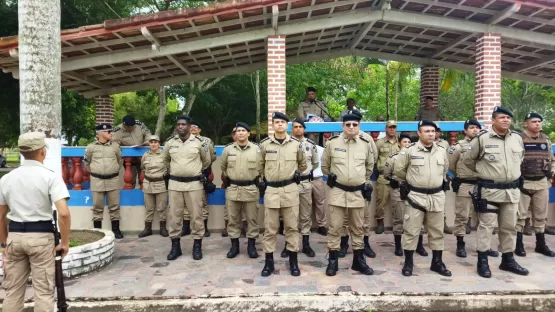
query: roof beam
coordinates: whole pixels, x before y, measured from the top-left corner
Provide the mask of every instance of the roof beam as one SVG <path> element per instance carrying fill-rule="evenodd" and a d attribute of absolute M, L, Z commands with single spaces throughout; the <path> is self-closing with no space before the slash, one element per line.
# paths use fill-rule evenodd
<path fill-rule="evenodd" d="M 515 66 L 512 70 L 515 72 L 521 72 L 535 68 L 552 62 L 555 62 L 555 55 L 550 55 L 543 58 L 538 59 L 534 61 L 517 66 Z"/>
<path fill-rule="evenodd" d="M 486 24 L 495 24 L 509 17 L 513 14 L 519 11 L 521 7 L 521 3 L 514 3 L 504 10 L 489 18 L 486 22 Z"/>
<path fill-rule="evenodd" d="M 468 40 L 476 34 L 472 33 L 467 35 L 462 35 L 453 40 L 435 52 L 431 57 L 431 58 L 435 58 L 439 56 L 447 51 Z"/>
<path fill-rule="evenodd" d="M 272 26 L 277 35 L 278 32 L 278 23 L 279 13 L 279 9 L 277 5 L 273 5 L 272 8 Z"/>
<path fill-rule="evenodd" d="M 86 83 L 101 89 L 108 88 L 110 87 L 110 85 L 92 78 L 89 78 L 82 74 L 77 72 L 70 71 L 62 73 L 64 76 L 72 78 Z"/>
<path fill-rule="evenodd" d="M 153 35 L 147 27 L 141 27 L 141 32 L 144 37 L 149 41 L 151 42 L 152 46 L 152 50 L 158 50 L 162 45 L 158 39 Z"/>
<path fill-rule="evenodd" d="M 353 40 L 352 44 L 350 45 L 350 49 L 353 50 L 355 49 L 362 40 L 368 33 L 375 23 L 375 21 L 371 21 L 371 22 L 366 23 L 360 28 L 359 32 Z"/>
<path fill-rule="evenodd" d="M 179 68 L 185 73 L 188 75 L 192 74 L 191 73 L 189 69 L 172 55 L 169 55 L 168 58 L 169 59 Z"/>

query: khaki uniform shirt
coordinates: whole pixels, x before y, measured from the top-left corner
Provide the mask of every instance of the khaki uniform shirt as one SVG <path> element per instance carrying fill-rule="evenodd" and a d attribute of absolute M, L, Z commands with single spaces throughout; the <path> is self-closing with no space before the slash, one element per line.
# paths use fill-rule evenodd
<path fill-rule="evenodd" d="M 277 182 L 287 180 L 293 178 L 295 171 L 304 172 L 307 168 L 306 157 L 301 147 L 301 143 L 295 138 L 287 135 L 282 144 L 277 141 L 273 135 L 261 141 L 261 166 L 263 174 L 267 181 Z M 299 205 L 298 186 L 294 183 L 284 187 L 276 188 L 268 186 L 265 193 L 264 204 L 266 208 L 274 208 L 289 207 Z"/>
<path fill-rule="evenodd" d="M 394 142 L 392 142 L 386 137 L 379 139 L 376 143 L 376 147 L 379 154 L 377 161 L 377 168 L 380 174 L 377 181 L 382 184 L 389 184 L 389 180 L 385 179 L 384 171 L 386 162 L 388 158 L 392 153 L 399 152 L 400 148 L 398 140 L 395 138 Z"/>
<path fill-rule="evenodd" d="M 374 157 L 371 150 L 370 142 L 366 140 L 362 134 L 350 139 L 343 133 L 329 139 L 325 147 L 322 159 L 322 172 L 329 178 L 329 173 L 334 173 L 337 177 L 337 183 L 348 186 L 358 186 L 365 183 L 370 183 L 370 179 L 374 166 Z M 328 198 L 328 204 L 341 207 L 352 208 L 361 208 L 366 207 L 366 201 L 362 195 L 362 191 L 351 192 L 347 192 L 335 187 L 330 190 Z"/>
<path fill-rule="evenodd" d="M 400 152 L 395 165 L 394 175 L 401 179 L 405 179 L 409 185 L 417 187 L 430 189 L 441 187 L 445 179 L 449 165 L 446 150 L 434 143 L 430 152 L 419 141 L 411 144 Z M 444 210 L 445 198 L 445 192 L 441 191 L 434 194 L 427 194 L 411 191 L 408 196 L 413 202 L 431 212 L 438 212 Z"/>
<path fill-rule="evenodd" d="M 123 166 L 123 161 L 121 149 L 119 145 L 113 141 L 109 141 L 103 144 L 98 141 L 96 141 L 86 147 L 84 158 L 85 167 L 92 173 L 102 175 L 109 175 L 118 173 Z M 100 192 L 112 191 L 120 189 L 121 185 L 119 176 L 109 179 L 100 179 L 91 175 L 91 191 Z"/>
<path fill-rule="evenodd" d="M 233 180 L 242 181 L 251 181 L 256 179 L 263 174 L 261 164 L 262 159 L 260 146 L 250 141 L 243 150 L 236 142 L 227 145 L 224 149 L 221 156 L 221 168 L 223 175 Z M 259 198 L 259 191 L 256 185 L 242 186 L 232 184 L 227 186 L 226 191 L 226 199 L 235 201 L 248 202 L 257 201 Z"/>
<path fill-rule="evenodd" d="M 547 189 L 551 188 L 551 180 L 546 177 L 540 180 L 536 181 L 526 180 L 525 178 L 523 188 L 526 190 L 540 190 Z M 551 158 L 551 172 L 555 172 L 555 156 L 551 153 L 550 152 Z M 549 138 L 548 137 L 547 149 L 548 151 L 552 151 L 552 144 Z"/>
<path fill-rule="evenodd" d="M 207 168 L 211 163 L 209 149 L 205 142 L 194 135 L 190 135 L 184 142 L 177 136 L 171 138 L 166 141 L 162 155 L 165 164 L 168 169 L 170 175 L 178 177 L 194 177 L 201 176 L 201 171 Z M 183 192 L 188 191 L 203 190 L 203 185 L 201 181 L 186 182 L 179 182 L 170 179 L 168 189 L 174 191 L 178 191 Z"/>
<path fill-rule="evenodd" d="M 476 180 L 478 176 L 476 172 L 475 172 L 464 163 L 463 159 L 464 159 L 463 155 L 468 149 L 471 139 L 466 138 L 459 141 L 453 146 L 449 148 L 447 156 L 449 161 L 449 170 L 458 178 L 468 180 Z M 460 185 L 457 195 L 463 197 L 470 197 L 469 191 L 471 193 L 475 185 L 464 183 Z"/>
<path fill-rule="evenodd" d="M 430 109 L 428 109 L 424 106 L 421 106 L 415 118 L 417 120 L 423 120 L 436 121 L 443 120 L 443 116 L 442 116 L 438 106 L 434 106 Z"/>
<path fill-rule="evenodd" d="M 45 167 L 44 165 L 37 161 L 31 160 L 25 160 L 22 165 L 4 176 L 0 180 L 0 205 L 7 205 L 9 209 L 7 216 L 10 221 L 22 222 L 50 221 L 53 217 L 53 213 L 52 204 L 59 200 L 70 198 L 67 187 L 61 177 Z"/>
<path fill-rule="evenodd" d="M 114 141 L 120 141 L 122 146 L 129 146 L 142 145 L 148 142 L 148 138 L 152 135 L 150 131 L 141 121 L 136 121 L 136 123 L 133 127 L 132 131 L 126 131 L 123 127 L 123 123 L 114 128 L 112 139 Z"/>
<path fill-rule="evenodd" d="M 394 171 L 396 162 L 399 157 L 399 152 L 395 152 L 388 156 L 384 168 L 383 177 L 389 177 L 399 182 L 399 184 L 403 183 L 405 181 L 393 175 Z M 395 189 L 392 189 L 390 194 L 391 194 L 392 199 L 396 201 L 401 201 L 400 196 L 400 192 L 399 188 Z"/>
<path fill-rule="evenodd" d="M 302 176 L 309 175 L 312 170 L 318 168 L 319 164 L 319 159 L 315 143 L 312 140 L 305 138 L 299 141 L 301 142 L 301 147 L 304 153 L 306 158 L 307 168 L 303 173 L 302 171 Z M 308 180 L 304 180 L 298 185 L 299 193 L 311 192 L 312 188 L 312 182 Z"/>
<path fill-rule="evenodd" d="M 450 148 L 450 146 L 449 142 L 443 139 L 439 139 L 441 140 L 434 142 L 438 145 L 444 148 L 445 152 L 446 151 Z"/>
<path fill-rule="evenodd" d="M 161 149 L 156 152 L 148 151 L 142 156 L 141 163 L 141 168 L 144 172 L 145 177 L 143 181 L 143 192 L 149 194 L 154 194 L 166 192 L 166 187 L 164 181 L 149 182 L 146 177 L 155 179 L 162 178 L 167 172 L 167 168 L 164 162 Z"/>
<path fill-rule="evenodd" d="M 216 159 L 217 158 L 215 148 L 213 143 L 210 138 L 198 135 L 196 136 L 198 137 L 208 146 L 211 160 L 211 163 L 213 163 Z"/>
<path fill-rule="evenodd" d="M 377 148 L 376 144 L 372 136 L 369 134 L 365 132 L 361 131 L 360 133 L 359 131 L 359 136 L 362 136 L 363 139 L 367 141 L 370 147 L 371 152 L 373 156 L 375 165 L 377 165 L 377 161 L 379 157 L 379 152 Z"/>
<path fill-rule="evenodd" d="M 299 104 L 298 109 L 297 117 L 299 117 L 305 119 L 307 118 L 307 114 L 311 114 L 319 116 L 323 118 L 329 118 L 327 112 L 328 114 L 327 105 L 323 101 L 317 100 L 313 101 L 317 104 L 312 103 L 314 102 L 309 102 L 306 100 Z"/>
<path fill-rule="evenodd" d="M 464 161 L 467 166 L 477 172 L 478 177 L 482 179 L 491 180 L 500 183 L 505 183 L 512 182 L 518 179 L 521 175 L 520 167 L 524 156 L 524 150 L 522 138 L 517 132 L 509 131 L 504 138 L 498 135 L 493 129 L 487 130 L 482 130 L 470 143 L 467 150 L 464 154 Z M 483 198 L 496 203 L 519 203 L 520 191 L 518 188 L 512 189 L 492 189 L 482 188 L 481 194 Z"/>

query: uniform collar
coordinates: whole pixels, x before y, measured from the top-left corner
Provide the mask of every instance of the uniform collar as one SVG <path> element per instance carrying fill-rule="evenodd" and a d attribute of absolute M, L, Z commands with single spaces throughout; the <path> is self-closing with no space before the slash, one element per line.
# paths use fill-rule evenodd
<path fill-rule="evenodd" d="M 417 148 L 420 150 L 424 151 L 428 151 L 428 149 L 422 144 L 420 140 L 416 143 Z M 431 153 L 435 152 L 436 149 L 437 151 L 437 148 L 435 144 L 434 145 L 433 143 L 432 148 L 430 151 Z M 436 143 L 435 141 L 434 143 Z"/>
<path fill-rule="evenodd" d="M 112 143 L 112 141 L 107 141 L 106 143 L 102 143 L 97 140 L 95 140 L 95 144 L 98 145 L 104 145 L 108 146 L 106 145 L 111 145 Z"/>
<path fill-rule="evenodd" d="M 472 139 L 465 136 L 464 141 L 468 142 L 472 141 Z"/>
<path fill-rule="evenodd" d="M 159 148 L 157 152 L 152 152 L 151 150 L 147 151 L 151 154 L 155 155 L 156 154 L 160 154 L 162 152 L 160 148 Z"/>
<path fill-rule="evenodd" d="M 489 133 L 490 137 L 496 137 L 500 139 L 504 139 L 504 137 L 500 135 L 495 131 L 493 127 L 491 127 L 491 132 Z M 512 133 L 513 132 L 509 129 L 507 133 L 505 135 L 505 139 L 508 135 L 509 137 Z"/>
<path fill-rule="evenodd" d="M 271 139 L 274 143 L 279 144 L 280 144 L 277 140 L 273 134 L 270 138 L 270 141 Z M 284 139 L 283 143 L 285 143 L 289 141 L 290 140 L 290 136 L 286 133 L 286 137 Z"/>
<path fill-rule="evenodd" d="M 398 138 L 395 135 L 394 137 L 395 141 L 392 143 L 388 137 L 386 136 L 381 139 L 385 141 L 383 142 L 387 142 L 393 144 L 398 143 L 396 144 L 400 143 L 399 142 Z"/>
<path fill-rule="evenodd" d="M 34 160 L 24 160 L 22 166 L 37 166 L 44 167 L 44 165 L 38 161 Z"/>
<path fill-rule="evenodd" d="M 233 145 L 235 148 L 241 150 L 241 148 L 239 144 L 237 143 L 239 142 L 234 142 Z M 245 147 L 245 149 L 248 148 L 252 147 L 251 146 L 251 142 L 249 141 L 247 141 L 247 143 Z"/>
<path fill-rule="evenodd" d="M 349 140 L 349 137 L 343 132 L 341 135 L 341 137 L 346 144 Z M 355 140 L 356 142 L 359 137 L 360 137 L 361 133 L 358 134 L 353 137 L 354 142 Z"/>

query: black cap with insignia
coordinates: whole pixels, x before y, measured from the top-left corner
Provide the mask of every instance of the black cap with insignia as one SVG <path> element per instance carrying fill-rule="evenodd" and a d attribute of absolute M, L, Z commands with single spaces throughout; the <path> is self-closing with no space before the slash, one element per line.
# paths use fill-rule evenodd
<path fill-rule="evenodd" d="M 500 113 L 505 114 L 512 118 L 513 116 L 513 114 L 506 108 L 502 106 L 496 106 L 493 111 L 493 113 Z"/>
<path fill-rule="evenodd" d="M 349 110 L 346 115 L 343 116 L 343 122 L 348 121 L 360 121 L 362 118 L 362 113 L 359 112 L 361 111 L 355 110 Z"/>
<path fill-rule="evenodd" d="M 539 118 L 541 122 L 542 120 L 543 122 L 543 118 L 540 114 L 536 113 L 528 113 L 525 118 L 524 120 L 526 121 L 530 119 L 537 118 Z"/>
<path fill-rule="evenodd" d="M 137 123 L 136 122 L 135 118 L 131 115 L 127 115 L 123 117 L 123 123 L 127 126 L 133 126 Z"/>
<path fill-rule="evenodd" d="M 184 120 L 188 123 L 192 122 L 191 121 L 191 118 L 185 115 L 180 115 L 176 117 L 176 121 L 183 120 Z"/>
<path fill-rule="evenodd" d="M 102 123 L 97 125 L 96 124 L 96 128 L 95 126 L 96 131 L 108 131 L 112 129 L 112 125 L 110 124 L 105 123 Z"/>
<path fill-rule="evenodd" d="M 287 115 L 283 113 L 279 112 L 274 112 L 273 114 L 272 112 L 272 117 L 273 121 L 275 119 L 281 119 L 287 121 L 285 122 L 289 122 L 289 119 Z"/>
<path fill-rule="evenodd" d="M 317 92 L 317 89 L 313 87 L 307 87 L 306 89 L 306 93 L 311 92 Z"/>
<path fill-rule="evenodd" d="M 250 128 L 247 123 L 243 122 L 237 122 L 236 125 L 235 129 L 239 128 L 243 128 L 248 132 L 250 132 Z"/>
<path fill-rule="evenodd" d="M 427 120 L 421 120 L 418 124 L 418 128 L 426 126 L 430 126 L 435 128 L 437 132 L 438 129 L 438 127 L 434 122 Z"/>
<path fill-rule="evenodd" d="M 478 120 L 470 119 L 468 120 L 466 120 L 464 124 L 464 128 L 465 130 L 471 125 L 477 126 L 480 129 L 482 129 L 482 127 Z"/>
<path fill-rule="evenodd" d="M 200 124 L 196 121 L 194 120 L 192 120 L 188 123 L 192 126 L 196 126 L 200 129 L 201 128 Z"/>
<path fill-rule="evenodd" d="M 301 125 L 302 127 L 306 129 L 306 125 L 305 124 L 304 119 L 303 119 L 299 117 L 295 119 L 294 118 L 293 123 L 297 123 Z"/>
<path fill-rule="evenodd" d="M 410 136 L 405 134 L 401 134 L 399 137 L 399 141 L 401 141 L 403 139 L 409 139 L 409 141 L 413 141 L 412 140 Z"/>

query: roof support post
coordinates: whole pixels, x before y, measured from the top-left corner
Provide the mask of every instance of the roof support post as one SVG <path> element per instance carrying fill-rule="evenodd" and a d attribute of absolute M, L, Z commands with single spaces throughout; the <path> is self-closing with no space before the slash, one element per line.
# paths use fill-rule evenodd
<path fill-rule="evenodd" d="M 99 96 L 94 98 L 96 105 L 95 104 L 96 114 L 95 112 L 96 118 L 96 124 L 107 123 L 113 125 L 114 121 L 114 101 L 111 97 L 107 95 Z"/>
<path fill-rule="evenodd" d="M 267 41 L 267 80 L 268 102 L 268 133 L 269 135 L 273 134 L 272 122 L 272 114 L 275 112 L 286 112 L 286 35 L 277 35 L 275 36 L 268 36 Z"/>
<path fill-rule="evenodd" d="M 475 95 L 474 116 L 476 120 L 481 121 L 488 125 L 491 125 L 491 115 L 495 106 L 501 106 L 501 78 L 502 74 L 501 65 L 501 35 L 494 33 L 484 33 L 478 38 L 476 48 L 476 62 Z"/>
<path fill-rule="evenodd" d="M 424 106 L 426 97 L 432 97 L 433 101 L 433 106 L 438 106 L 439 82 L 439 70 L 438 66 L 432 65 L 423 65 L 420 72 L 421 73 L 420 98 L 420 106 Z"/>

